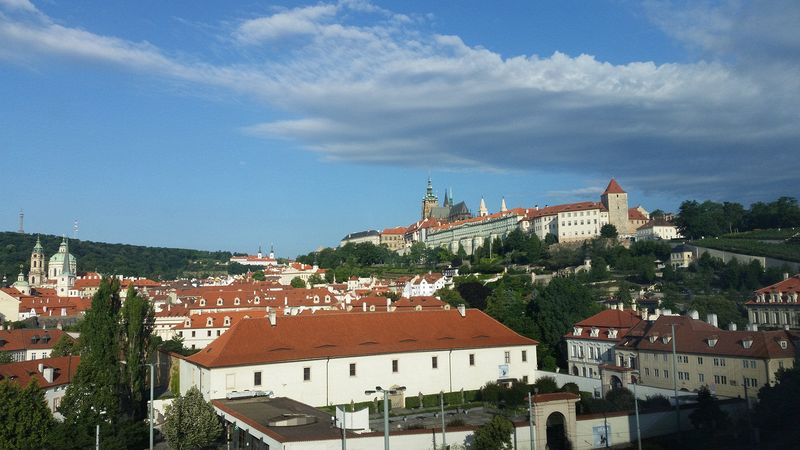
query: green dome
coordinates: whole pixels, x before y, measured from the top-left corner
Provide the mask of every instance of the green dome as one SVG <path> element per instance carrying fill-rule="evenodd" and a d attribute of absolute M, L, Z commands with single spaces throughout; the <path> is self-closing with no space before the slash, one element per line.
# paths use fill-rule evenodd
<path fill-rule="evenodd" d="M 64 257 L 64 253 L 59 252 L 55 254 L 49 259 L 49 263 L 51 267 L 55 264 L 59 265 L 63 265 Z M 70 252 L 70 262 L 75 261 L 75 257 Z"/>

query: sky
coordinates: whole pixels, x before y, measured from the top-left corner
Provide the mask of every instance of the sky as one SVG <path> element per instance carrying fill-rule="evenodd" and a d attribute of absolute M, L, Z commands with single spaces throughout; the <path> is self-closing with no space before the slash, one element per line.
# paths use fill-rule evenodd
<path fill-rule="evenodd" d="M 685 199 L 751 202 L 797 195 L 800 178 L 800 32 L 800 2 L 792 0 L 750 1 L 483 1 L 471 0 L 215 2 L 139 0 L 131 1 L 0 0 L 0 193 L 0 230 L 17 231 L 19 210 L 25 211 L 25 232 L 65 235 L 96 241 L 254 253 L 260 245 L 288 258 L 337 243 L 346 233 L 411 224 L 418 219 L 428 176 L 441 200 L 448 187 L 475 212 L 482 196 L 490 211 L 497 211 L 502 197 L 511 208 L 596 200 L 612 176 L 628 191 L 630 204 L 675 212 Z"/>

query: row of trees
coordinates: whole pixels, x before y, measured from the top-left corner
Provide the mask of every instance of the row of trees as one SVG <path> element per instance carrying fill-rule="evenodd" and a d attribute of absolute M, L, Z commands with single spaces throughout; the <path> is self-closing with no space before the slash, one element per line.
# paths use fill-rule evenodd
<path fill-rule="evenodd" d="M 745 231 L 757 229 L 780 228 L 787 228 L 800 226 L 800 206 L 795 198 L 787 197 L 781 197 L 775 201 L 766 203 L 762 202 L 753 203 L 749 209 L 745 209 L 741 204 L 733 202 L 725 202 L 721 203 L 710 201 L 699 202 L 695 201 L 684 201 L 681 205 L 676 218 L 676 224 L 683 235 L 692 239 L 703 237 L 714 237 L 737 231 Z"/>

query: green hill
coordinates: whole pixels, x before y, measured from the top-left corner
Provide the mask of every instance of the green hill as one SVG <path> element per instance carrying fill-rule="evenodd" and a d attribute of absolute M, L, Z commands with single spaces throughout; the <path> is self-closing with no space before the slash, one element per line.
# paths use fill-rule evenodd
<path fill-rule="evenodd" d="M 68 251 L 78 259 L 78 272 L 95 271 L 105 274 L 114 274 L 128 276 L 142 276 L 154 279 L 172 279 L 184 276 L 195 276 L 206 274 L 225 273 L 231 253 L 223 251 L 212 252 L 186 249 L 151 247 L 122 244 L 116 244 L 70 239 Z M 31 253 L 36 241 L 37 235 L 12 232 L 0 232 L 0 276 L 5 275 L 11 284 L 16 279 L 22 263 L 24 273 L 28 274 Z M 47 260 L 56 252 L 63 238 L 53 235 L 39 235 Z"/>

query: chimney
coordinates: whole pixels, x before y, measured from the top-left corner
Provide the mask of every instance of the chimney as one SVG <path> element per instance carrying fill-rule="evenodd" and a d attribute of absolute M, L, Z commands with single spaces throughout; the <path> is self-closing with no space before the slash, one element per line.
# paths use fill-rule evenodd
<path fill-rule="evenodd" d="M 785 324 L 784 326 L 784 330 L 787 331 L 791 330 L 790 329 L 790 325 L 789 324 Z"/>
<path fill-rule="evenodd" d="M 783 280 L 788 280 L 789 276 L 789 274 L 785 272 L 783 274 Z"/>
<path fill-rule="evenodd" d="M 707 316 L 707 323 L 713 325 L 714 327 L 718 327 L 718 322 L 717 315 L 713 313 L 708 313 Z"/>
<path fill-rule="evenodd" d="M 362 305 L 362 311 L 365 312 L 367 311 L 367 306 L 366 302 L 363 302 Z"/>
<path fill-rule="evenodd" d="M 728 325 L 728 330 L 731 331 L 737 331 L 737 325 L 735 323 L 731 322 Z"/>
<path fill-rule="evenodd" d="M 465 317 L 466 313 L 466 308 L 465 304 L 462 303 L 457 306 L 457 309 L 461 317 Z"/>
<path fill-rule="evenodd" d="M 268 316 L 269 318 L 270 325 L 275 328 L 277 319 L 275 311 L 270 311 Z"/>
<path fill-rule="evenodd" d="M 672 313 L 671 309 L 665 309 L 662 311 L 662 315 L 664 315 L 669 316 L 667 315 L 672 315 Z"/>
<path fill-rule="evenodd" d="M 49 383 L 52 383 L 54 379 L 54 368 L 50 367 L 46 367 L 43 371 L 43 376 L 45 380 Z"/>
<path fill-rule="evenodd" d="M 690 310 L 688 313 L 689 317 L 695 320 L 699 320 L 699 315 L 698 311 L 694 310 Z"/>
<path fill-rule="evenodd" d="M 38 370 L 40 373 L 44 373 L 44 365 L 43 363 L 39 363 L 38 366 Z"/>
<path fill-rule="evenodd" d="M 391 299 L 387 297 L 386 302 L 386 308 L 387 312 L 391 312 Z"/>

